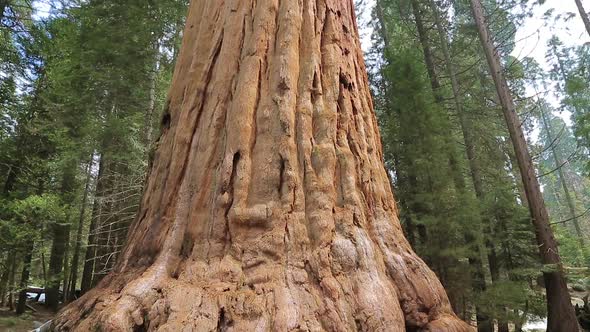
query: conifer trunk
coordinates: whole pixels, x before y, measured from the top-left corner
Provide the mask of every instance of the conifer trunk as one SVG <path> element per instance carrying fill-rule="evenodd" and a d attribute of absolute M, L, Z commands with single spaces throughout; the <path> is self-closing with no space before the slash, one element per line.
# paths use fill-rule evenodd
<path fill-rule="evenodd" d="M 476 198 L 482 202 L 485 200 L 480 166 L 477 160 L 475 145 L 476 139 L 465 113 L 456 69 L 451 57 L 451 53 L 448 43 L 447 34 L 442 24 L 439 11 L 437 5 L 431 0 L 427 0 L 433 14 L 439 38 L 445 64 L 451 83 L 454 104 L 465 146 L 466 153 Z M 477 255 L 475 258 L 470 258 L 470 263 L 474 269 L 474 289 L 481 293 L 485 291 L 487 287 L 486 277 L 489 273 L 486 269 L 489 264 L 484 239 L 485 232 L 482 226 L 483 221 L 479 212 L 478 217 L 473 226 L 476 228 L 475 234 L 475 238 L 469 237 L 468 242 L 475 242 Z M 477 327 L 479 332 L 489 332 L 493 331 L 493 319 L 489 317 L 481 311 L 479 306 L 476 306 L 476 311 Z"/>
<path fill-rule="evenodd" d="M 4 13 L 6 9 L 8 6 L 8 0 L 0 0 L 0 22 L 4 17 Z"/>
<path fill-rule="evenodd" d="M 76 287 L 78 279 L 78 265 L 80 257 L 80 252 L 82 244 L 82 235 L 84 226 L 84 222 L 86 218 L 86 212 L 88 199 L 92 177 L 92 168 L 94 155 L 93 154 L 87 166 L 85 186 L 82 200 L 76 235 L 76 241 L 73 255 L 71 263 L 71 282 L 70 280 L 71 287 L 68 292 L 66 288 L 65 290 L 68 302 L 76 299 Z"/>
<path fill-rule="evenodd" d="M 46 303 L 52 310 L 57 311 L 59 306 L 60 297 L 59 293 L 62 282 L 66 281 L 67 277 L 68 264 L 67 259 L 69 247 L 70 231 L 70 214 L 68 211 L 64 220 L 56 220 L 52 227 L 53 238 L 49 260 L 48 277 L 49 276 Z M 66 204 L 71 204 L 75 198 L 75 182 L 77 170 L 79 165 L 77 158 L 71 158 L 63 169 L 62 177 L 60 187 L 61 200 Z"/>
<path fill-rule="evenodd" d="M 550 270 L 543 273 L 546 287 L 548 314 L 548 332 L 567 331 L 578 331 L 579 327 L 570 298 L 556 241 L 553 234 L 535 170 L 521 126 L 512 97 L 505 78 L 499 56 L 495 48 L 485 21 L 484 11 L 480 0 L 471 0 L 471 7 L 480 38 L 502 107 L 503 112 L 514 148 L 535 230 L 542 263 Z"/>
<path fill-rule="evenodd" d="M 48 270 L 49 274 L 48 287 L 46 295 L 46 303 L 52 310 L 57 311 L 59 304 L 59 293 L 60 285 L 63 280 L 63 274 L 65 254 L 67 249 L 67 244 L 69 236 L 69 227 L 65 225 L 54 225 L 53 235 L 54 237 L 52 242 L 51 253 L 49 261 L 49 268 Z"/>
<path fill-rule="evenodd" d="M 15 261 L 15 254 L 8 254 L 5 260 L 4 267 L 0 281 L 0 307 L 4 306 L 5 304 L 7 292 L 9 292 L 9 279 L 14 259 Z"/>
<path fill-rule="evenodd" d="M 23 261 L 23 266 L 21 275 L 21 279 L 19 285 L 18 302 L 16 308 L 16 314 L 20 315 L 24 313 L 26 309 L 26 302 L 27 298 L 26 294 L 31 270 L 31 265 L 34 248 L 34 244 L 32 242 L 27 246 Z"/>
<path fill-rule="evenodd" d="M 104 191 L 104 187 L 105 161 L 105 154 L 104 152 L 100 154 L 99 159 L 98 172 L 96 180 L 96 185 L 93 206 L 89 228 L 82 276 L 81 281 L 81 294 L 84 294 L 92 288 L 96 260 L 97 246 L 97 235 L 96 235 L 98 224 L 98 219 L 101 212 L 102 202 L 100 201 Z"/>
<path fill-rule="evenodd" d="M 587 13 L 584 8 L 581 0 L 575 0 L 576 5 L 578 9 L 580 15 L 584 23 L 587 32 L 590 36 L 590 20 Z"/>
<path fill-rule="evenodd" d="M 14 304 L 15 282 L 16 274 L 17 266 L 18 268 L 16 256 L 14 256 L 12 260 L 12 264 L 10 268 L 10 274 L 8 284 L 8 306 L 11 311 L 15 309 Z"/>
<path fill-rule="evenodd" d="M 352 0 L 242 0 L 238 1 L 192 0 L 189 15 L 159 143 L 139 213 L 114 272 L 108 275 L 97 287 L 63 311 L 53 326 L 59 330 L 85 331 L 98 328 L 104 331 L 154 330 L 295 331 L 468 331 L 472 329 L 454 315 L 439 280 L 412 251 L 402 232 L 389 182 L 383 165 L 381 145 L 357 31 Z"/>
<path fill-rule="evenodd" d="M 154 117 L 154 113 L 156 113 L 156 94 L 158 74 L 160 58 L 159 49 L 160 46 L 159 39 L 157 39 L 153 42 L 154 54 L 154 63 L 151 69 L 150 67 L 149 82 L 149 93 L 147 109 L 145 114 L 144 121 L 144 136 L 143 138 L 147 153 L 148 155 L 150 150 L 152 142 L 153 137 Z"/>
<path fill-rule="evenodd" d="M 463 109 L 463 102 L 459 94 L 459 87 L 455 69 L 452 63 L 446 33 L 442 25 L 436 4 L 428 0 L 428 5 L 432 11 L 434 19 L 434 26 L 438 34 L 441 48 L 443 52 L 443 57 L 451 82 L 454 104 L 463 136 L 476 195 L 479 200 L 483 199 L 483 192 L 479 166 L 476 161 L 474 140 Z M 434 58 L 422 16 L 422 9 L 418 0 L 412 0 L 411 3 L 419 39 L 422 46 L 426 66 L 435 100 L 443 109 L 445 105 L 440 83 L 434 64 Z M 467 236 L 466 243 L 476 242 L 478 258 L 470 258 L 469 262 L 473 269 L 472 284 L 473 289 L 481 292 L 486 289 L 486 278 L 485 263 L 487 259 L 482 237 L 481 220 L 475 220 L 476 233 L 479 238 L 474 240 L 472 236 Z M 451 166 L 456 179 L 455 183 L 457 188 L 463 195 L 467 194 L 462 172 L 455 156 L 456 152 L 452 149 L 449 157 Z M 491 319 L 482 314 L 480 309 L 476 306 L 478 331 L 484 332 L 493 331 Z M 451 147 L 453 143 L 450 133 L 447 138 Z"/>
<path fill-rule="evenodd" d="M 567 206 L 570 213 L 570 218 L 575 230 L 577 239 L 580 245 L 580 248 L 586 248 L 586 246 L 583 232 L 580 225 L 577 214 L 575 202 L 571 195 L 568 185 L 566 177 L 563 171 L 564 164 L 557 150 L 554 143 L 555 143 L 552 131 L 551 124 L 547 118 L 545 111 L 544 105 L 540 105 L 540 110 L 544 131 L 546 132 L 548 140 L 551 144 L 550 149 L 555 165 L 562 188 L 564 193 Z"/>

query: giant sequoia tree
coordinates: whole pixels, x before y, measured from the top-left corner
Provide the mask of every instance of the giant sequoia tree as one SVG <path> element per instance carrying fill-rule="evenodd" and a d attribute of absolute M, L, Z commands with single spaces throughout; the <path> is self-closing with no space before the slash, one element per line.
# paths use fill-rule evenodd
<path fill-rule="evenodd" d="M 114 270 L 97 287 L 65 309 L 55 321 L 55 330 L 101 331 L 160 330 L 303 331 L 467 331 L 471 328 L 454 316 L 444 290 L 432 271 L 415 255 L 402 233 L 382 156 L 382 151 L 356 26 L 352 0 L 236 0 L 232 1 L 192 0 L 167 109 L 162 120 L 162 132 L 137 220 L 130 230 L 128 242 Z"/>

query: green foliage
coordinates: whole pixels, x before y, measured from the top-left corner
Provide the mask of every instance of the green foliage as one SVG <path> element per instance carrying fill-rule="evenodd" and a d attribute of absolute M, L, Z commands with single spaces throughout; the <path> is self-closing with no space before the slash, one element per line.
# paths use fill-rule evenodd
<path fill-rule="evenodd" d="M 400 204 L 401 219 L 408 237 L 417 251 L 436 272 L 447 290 L 455 309 L 466 317 L 471 314 L 464 311 L 464 300 L 476 306 L 482 313 L 499 320 L 523 323 L 529 315 L 541 317 L 545 314 L 543 294 L 534 285 L 543 268 L 539 262 L 530 217 L 519 182 L 520 176 L 504 121 L 501 117 L 494 84 L 486 68 L 479 65 L 483 57 L 471 19 L 471 13 L 466 1 L 437 2 L 443 12 L 453 6 L 453 22 L 446 21 L 444 14 L 442 25 L 449 37 L 451 60 L 456 68 L 464 119 L 462 124 L 454 104 L 446 101 L 453 100 L 447 63 L 439 62 L 444 59 L 436 33 L 428 30 L 435 20 L 428 2 L 418 0 L 426 32 L 419 37 L 428 41 L 434 60 L 434 70 L 427 71 L 423 50 L 426 46 L 418 37 L 410 1 L 382 1 L 382 22 L 377 21 L 376 49 L 369 56 L 372 84 L 382 133 L 385 162 L 393 175 L 396 196 Z M 492 29 L 504 58 L 513 92 L 525 96 L 530 63 L 519 61 L 509 55 L 513 46 L 513 29 L 522 17 L 513 13 L 509 8 L 517 3 L 507 2 L 503 8 L 489 1 L 490 12 L 494 13 Z M 526 114 L 533 107 L 525 102 L 518 102 L 518 111 Z M 441 87 L 434 92 L 429 72 L 435 73 Z M 535 132 L 535 123 L 525 120 L 525 129 L 530 133 Z M 475 155 L 471 162 L 467 160 L 467 144 Z M 482 188 L 476 193 L 475 180 Z M 385 48 L 383 40 L 393 41 Z M 470 131 L 472 135 L 464 136 L 464 131 Z M 464 137 L 472 137 L 467 143 Z M 473 166 L 478 168 L 475 176 Z"/>
<path fill-rule="evenodd" d="M 44 236 L 44 231 L 53 225 L 66 222 L 66 214 L 67 206 L 64 206 L 61 200 L 58 196 L 51 194 L 45 194 L 41 196 L 33 195 L 21 200 L 14 200 L 10 202 L 4 202 L 2 211 L 0 211 L 0 247 L 3 250 L 13 250 L 17 249 L 22 250 L 27 247 L 27 244 L 34 243 L 39 240 Z"/>
<path fill-rule="evenodd" d="M 590 156 L 590 45 L 582 45 L 575 49 L 564 47 L 562 42 L 555 36 L 548 41 L 548 51 L 546 57 L 548 61 L 552 64 L 552 69 L 549 74 L 551 79 L 555 82 L 554 92 L 556 97 L 562 101 L 562 110 L 571 113 L 574 121 L 574 134 L 580 149 L 580 154 L 586 158 L 586 174 L 590 174 L 590 162 L 588 161 Z"/>
<path fill-rule="evenodd" d="M 539 318 L 545 317 L 546 311 L 545 299 L 541 293 L 531 288 L 529 283 L 525 281 L 510 281 L 509 280 L 496 282 L 478 296 L 476 302 L 480 308 L 484 308 L 484 312 L 491 317 L 495 317 L 502 321 L 518 322 L 522 325 L 531 316 Z M 506 304 L 509 304 L 510 310 L 507 310 Z"/>
<path fill-rule="evenodd" d="M 566 266 L 578 267 L 582 266 L 590 266 L 590 252 L 587 248 L 583 248 L 579 246 L 578 238 L 574 235 L 568 230 L 563 227 L 554 227 L 556 238 L 558 242 L 561 256 L 563 261 Z"/>
<path fill-rule="evenodd" d="M 126 235 L 124 229 L 132 218 L 141 192 L 152 137 L 145 136 L 157 127 L 158 113 L 163 107 L 181 37 L 187 0 L 139 1 L 96 1 L 76 2 L 48 1 L 51 11 L 41 19 L 32 13 L 40 3 L 11 0 L 0 23 L 0 252 L 20 251 L 19 261 L 33 249 L 33 280 L 43 279 L 38 256 L 45 253 L 47 261 L 56 266 L 65 265 L 64 271 L 50 271 L 49 278 L 66 276 L 69 268 L 64 250 L 84 250 L 69 238 L 80 219 L 83 239 L 91 232 L 86 223 L 92 218 L 114 224 L 119 237 Z M 85 206 L 86 216 L 80 213 Z M 119 250 L 108 246 L 105 250 Z M 93 211 L 91 218 L 87 217 L 89 211 Z M 0 261 L 7 259 L 2 253 Z"/>

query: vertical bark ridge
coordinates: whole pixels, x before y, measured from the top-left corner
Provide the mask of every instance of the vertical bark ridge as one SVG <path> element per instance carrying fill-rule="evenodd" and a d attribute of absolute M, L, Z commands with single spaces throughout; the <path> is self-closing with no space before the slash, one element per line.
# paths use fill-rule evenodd
<path fill-rule="evenodd" d="M 403 234 L 383 161 L 380 137 L 369 90 L 352 1 L 330 0 L 225 0 L 194 0 L 191 5 L 182 48 L 169 97 L 169 125 L 162 132 L 140 211 L 117 269 L 90 293 L 67 308 L 56 321 L 57 330 L 84 330 L 97 325 L 106 331 L 122 331 L 140 327 L 149 331 L 212 330 L 245 331 L 469 331 L 469 327 L 454 316 L 439 280 L 413 252 Z"/>

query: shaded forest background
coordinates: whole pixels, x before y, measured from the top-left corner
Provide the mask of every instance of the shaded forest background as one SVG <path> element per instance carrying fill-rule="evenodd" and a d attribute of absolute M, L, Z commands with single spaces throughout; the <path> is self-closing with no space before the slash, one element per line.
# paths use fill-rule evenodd
<path fill-rule="evenodd" d="M 39 15 L 36 1 L 0 0 L 0 304 L 23 314 L 27 286 L 46 287 L 46 304 L 57 311 L 61 302 L 70 302 L 99 282 L 111 270 L 137 211 L 151 155 L 158 144 L 159 127 L 170 120 L 162 116 L 184 25 L 187 0 L 156 0 L 49 1 L 50 12 Z M 457 314 L 466 320 L 475 320 L 475 315 L 493 317 L 501 327 L 511 322 L 518 328 L 532 317 L 546 317 L 541 272 L 553 267 L 541 264 L 520 173 L 493 82 L 479 40 L 468 1 L 379 0 L 372 7 L 373 46 L 366 55 L 383 142 L 385 163 L 396 193 L 406 237 L 443 282 Z M 590 285 L 590 44 L 567 47 L 556 37 L 549 40 L 546 57 L 553 69 L 545 71 L 532 58 L 511 56 L 517 28 L 542 1 L 483 1 L 491 29 L 529 145 L 571 287 L 583 293 Z M 577 13 L 561 18 L 548 13 L 547 24 L 579 18 Z"/>

